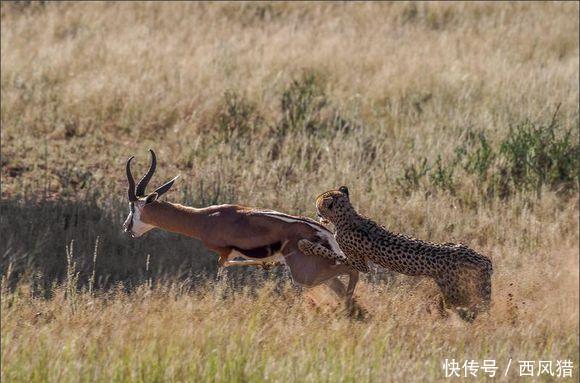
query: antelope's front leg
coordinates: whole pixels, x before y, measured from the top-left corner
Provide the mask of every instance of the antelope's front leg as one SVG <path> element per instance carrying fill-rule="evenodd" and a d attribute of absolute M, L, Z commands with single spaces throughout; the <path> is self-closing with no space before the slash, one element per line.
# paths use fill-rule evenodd
<path fill-rule="evenodd" d="M 219 254 L 218 265 L 219 270 L 222 270 L 224 268 L 234 266 L 255 266 L 267 269 L 280 264 L 280 262 L 269 262 L 261 260 L 241 260 L 243 261 L 235 260 L 230 260 L 231 253 L 231 249 L 213 249 Z"/>
<path fill-rule="evenodd" d="M 229 255 L 229 251 L 228 253 L 224 253 L 220 252 L 219 254 L 218 263 L 218 268 L 227 267 L 226 264 L 227 266 Z"/>
<path fill-rule="evenodd" d="M 218 263 L 217 261 L 218 267 L 217 274 L 216 276 L 218 281 L 221 281 L 224 277 L 226 270 L 228 259 L 230 252 L 228 249 L 211 249 L 218 253 Z"/>

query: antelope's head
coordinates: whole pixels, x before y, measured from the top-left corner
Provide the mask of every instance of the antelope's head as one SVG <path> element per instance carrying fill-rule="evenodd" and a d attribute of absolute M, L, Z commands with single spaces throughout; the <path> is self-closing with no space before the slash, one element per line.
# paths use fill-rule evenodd
<path fill-rule="evenodd" d="M 124 231 L 135 238 L 139 237 L 154 227 L 154 226 L 142 220 L 142 211 L 148 205 L 155 202 L 157 199 L 168 191 L 179 176 L 177 176 L 156 189 L 152 193 L 146 194 L 145 191 L 147 186 L 156 169 L 156 156 L 153 150 L 149 149 L 151 156 L 151 162 L 149 170 L 136 186 L 131 171 L 131 161 L 135 158 L 131 155 L 126 164 L 126 171 L 128 183 L 129 214 L 123 225 Z"/>

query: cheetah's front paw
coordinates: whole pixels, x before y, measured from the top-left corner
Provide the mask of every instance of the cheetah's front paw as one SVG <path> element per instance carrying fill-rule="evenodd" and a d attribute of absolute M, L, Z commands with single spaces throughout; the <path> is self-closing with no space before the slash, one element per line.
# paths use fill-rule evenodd
<path fill-rule="evenodd" d="M 260 266 L 262 269 L 267 271 L 268 270 L 272 269 L 272 268 L 280 265 L 282 263 L 278 262 L 267 262 L 265 263 L 264 263 Z"/>
<path fill-rule="evenodd" d="M 312 242 L 306 239 L 300 239 L 297 244 L 300 251 L 303 253 L 307 255 L 315 255 L 314 252 L 315 244 Z"/>

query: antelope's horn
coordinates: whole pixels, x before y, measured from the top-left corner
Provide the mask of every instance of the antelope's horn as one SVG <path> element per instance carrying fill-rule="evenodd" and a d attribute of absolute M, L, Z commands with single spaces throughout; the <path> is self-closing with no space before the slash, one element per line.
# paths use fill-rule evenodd
<path fill-rule="evenodd" d="M 136 190 L 136 194 L 139 198 L 145 196 L 145 190 L 149 182 L 155 171 L 156 167 L 156 156 L 153 150 L 149 148 L 149 150 L 151 154 L 151 164 L 149 169 L 145 176 L 141 179 L 137 185 Z"/>
<path fill-rule="evenodd" d="M 135 191 L 135 182 L 131 172 L 130 165 L 131 167 L 131 162 L 134 158 L 134 156 L 131 156 L 128 160 L 126 164 L 126 172 L 129 186 L 128 189 L 128 197 L 130 202 L 134 202 L 137 201 L 137 197 Z"/>

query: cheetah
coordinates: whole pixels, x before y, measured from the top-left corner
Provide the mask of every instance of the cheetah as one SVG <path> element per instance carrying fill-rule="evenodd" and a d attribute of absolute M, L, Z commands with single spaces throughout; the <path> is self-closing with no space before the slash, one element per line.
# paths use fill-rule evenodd
<path fill-rule="evenodd" d="M 314 256 L 320 256 L 343 263 L 361 272 L 369 272 L 369 262 L 393 271 L 412 276 L 426 276 L 434 279 L 440 290 L 439 309 L 442 315 L 446 315 L 445 309 L 454 309 L 461 318 L 469 322 L 475 319 L 479 312 L 488 310 L 491 298 L 491 286 L 492 264 L 490 259 L 461 244 L 448 243 L 440 244 L 427 242 L 404 235 L 391 232 L 370 219 L 358 213 L 351 204 L 347 187 L 343 186 L 336 190 L 330 190 L 317 197 L 316 204 L 319 217 L 322 223 L 332 223 L 335 227 L 335 237 L 344 255 L 337 255 L 320 244 L 304 239 L 298 242 L 298 247 L 303 253 Z"/>

